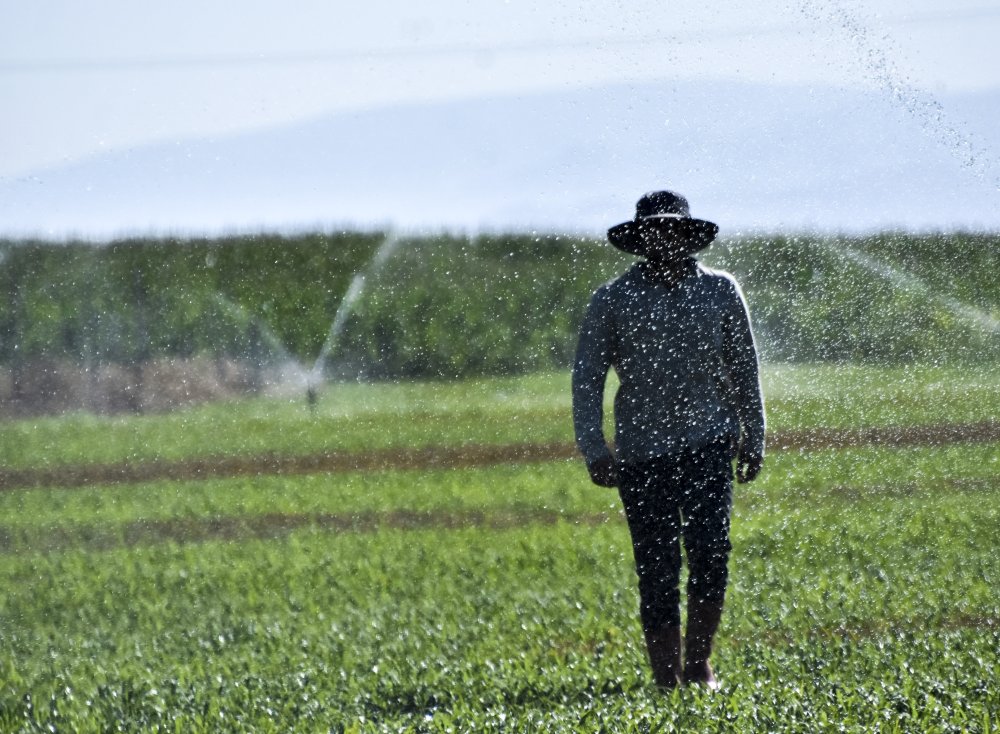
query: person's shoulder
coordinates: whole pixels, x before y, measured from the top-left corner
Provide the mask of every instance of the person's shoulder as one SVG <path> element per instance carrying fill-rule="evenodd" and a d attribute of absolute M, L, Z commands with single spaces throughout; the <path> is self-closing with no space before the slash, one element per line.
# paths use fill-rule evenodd
<path fill-rule="evenodd" d="M 735 284 L 737 281 L 733 275 L 727 271 L 710 267 L 698 260 L 697 266 L 698 274 L 702 277 L 707 279 L 711 282 L 726 283 L 730 283 Z"/>
<path fill-rule="evenodd" d="M 634 286 L 640 276 L 638 265 L 637 263 L 631 266 L 625 271 L 606 282 L 597 288 L 594 293 L 594 297 L 610 297 Z"/>
<path fill-rule="evenodd" d="M 724 270 L 712 268 L 704 264 L 699 261 L 697 268 L 698 274 L 705 284 L 728 292 L 740 292 L 740 287 L 738 282 L 732 274 Z"/>

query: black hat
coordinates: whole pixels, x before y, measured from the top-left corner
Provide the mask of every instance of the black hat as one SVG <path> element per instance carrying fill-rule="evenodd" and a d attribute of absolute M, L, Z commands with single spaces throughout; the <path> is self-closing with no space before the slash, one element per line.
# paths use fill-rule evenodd
<path fill-rule="evenodd" d="M 718 226 L 711 222 L 691 217 L 688 201 L 682 196 L 669 190 L 646 193 L 637 203 L 635 219 L 617 225 L 607 230 L 610 243 L 627 253 L 648 256 L 654 252 L 680 254 L 690 254 L 704 249 L 710 245 L 718 233 Z"/>

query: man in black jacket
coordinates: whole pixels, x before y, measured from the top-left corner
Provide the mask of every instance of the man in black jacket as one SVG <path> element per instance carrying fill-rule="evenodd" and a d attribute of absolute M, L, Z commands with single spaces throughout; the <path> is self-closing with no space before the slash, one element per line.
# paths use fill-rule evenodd
<path fill-rule="evenodd" d="M 757 354 L 745 300 L 731 275 L 701 266 L 691 255 L 709 245 L 718 233 L 716 224 L 691 217 L 687 201 L 678 194 L 662 190 L 640 198 L 634 219 L 609 229 L 609 239 L 615 247 L 646 258 L 594 293 L 582 325 L 573 375 L 573 406 L 576 440 L 595 484 L 618 488 L 630 529 L 639 584 L 641 620 L 656 684 L 670 689 L 682 681 L 718 687 L 709 660 L 713 638 L 720 621 L 728 576 L 729 534 L 734 457 L 740 483 L 754 480 L 763 463 L 765 423 Z M 604 383 L 613 366 L 621 383 L 615 398 L 615 456 L 610 449 L 602 431 Z M 687 617 L 683 666 L 680 605 L 681 537 L 688 558 Z"/>

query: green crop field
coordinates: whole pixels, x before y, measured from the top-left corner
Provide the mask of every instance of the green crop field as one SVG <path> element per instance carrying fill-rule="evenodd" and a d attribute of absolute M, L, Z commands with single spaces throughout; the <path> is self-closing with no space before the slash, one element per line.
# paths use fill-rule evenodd
<path fill-rule="evenodd" d="M 69 487 L 8 484 L 0 498 L 0 732 L 576 731 L 993 732 L 1000 729 L 1000 550 L 999 379 L 991 367 L 866 367 L 825 365 L 765 367 L 771 436 L 818 435 L 814 443 L 775 443 L 762 478 L 736 490 L 730 593 L 714 660 L 724 689 L 715 694 L 688 688 L 666 695 L 655 691 L 645 662 L 628 536 L 615 493 L 591 485 L 580 462 L 566 459 L 292 474 L 270 472 L 202 480 L 173 477 Z M 568 376 L 559 373 L 447 383 L 331 384 L 311 413 L 301 396 L 239 401 L 150 416 L 33 418 L 0 424 L 0 468 L 27 472 L 82 465 L 139 465 L 217 457 L 409 450 L 415 447 L 563 443 L 570 441 Z"/>
<path fill-rule="evenodd" d="M 0 422 L 0 467 L 23 468 L 88 463 L 111 463 L 270 453 L 298 455 L 327 450 L 361 451 L 375 449 L 449 445 L 571 442 L 570 379 L 565 371 L 510 378 L 479 379 L 456 382 L 408 382 L 375 384 L 331 383 L 322 394 L 314 413 L 307 408 L 304 391 L 282 398 L 263 398 L 208 405 L 161 415 L 137 416 L 97 416 L 85 413 Z M 819 364 L 815 365 L 766 365 L 763 374 L 771 432 L 801 431 L 816 427 L 845 428 L 965 424 L 995 420 L 999 414 L 995 366 L 877 368 Z M 606 412 L 609 417 L 613 375 L 610 379 Z"/>

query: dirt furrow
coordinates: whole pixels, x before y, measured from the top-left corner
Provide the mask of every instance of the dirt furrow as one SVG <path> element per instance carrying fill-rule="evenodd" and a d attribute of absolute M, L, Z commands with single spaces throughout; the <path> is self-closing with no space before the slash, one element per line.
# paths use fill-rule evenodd
<path fill-rule="evenodd" d="M 354 452 L 333 451 L 307 455 L 260 454 L 241 456 L 214 456 L 174 461 L 143 461 L 112 464 L 80 464 L 33 469 L 0 469 L 0 490 L 24 489 L 38 487 L 77 487 L 99 484 L 134 483 L 158 480 L 192 480 L 227 477 L 394 470 L 422 470 L 570 460 L 577 457 L 576 447 L 567 442 L 489 445 L 435 446 L 420 448 L 388 448 Z M 1000 441 L 1000 420 L 977 423 L 847 429 L 818 428 L 800 431 L 783 431 L 768 436 L 769 449 L 777 451 L 808 451 L 869 446 L 901 447 L 912 446 L 936 446 L 963 443 Z"/>
<path fill-rule="evenodd" d="M 269 514 L 246 516 L 223 516 L 200 518 L 173 518 L 154 520 L 134 520 L 118 525 L 69 524 L 48 527 L 41 531 L 0 526 L 0 553 L 14 553 L 29 548 L 33 551 L 51 552 L 74 548 L 102 551 L 122 547 L 153 545 L 172 542 L 183 544 L 213 541 L 239 541 L 280 538 L 300 529 L 308 528 L 337 533 L 371 533 L 382 530 L 411 530 L 476 528 L 503 530 L 533 525 L 551 525 L 560 522 L 591 526 L 606 523 L 613 515 L 609 513 L 562 513 L 555 510 L 539 509 L 513 511 L 500 509 L 483 511 L 476 510 L 454 511 L 437 510 L 427 511 L 402 510 L 382 511 L 363 511 L 355 513 Z"/>

